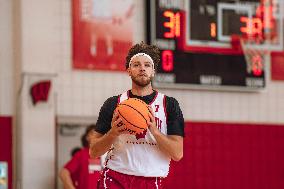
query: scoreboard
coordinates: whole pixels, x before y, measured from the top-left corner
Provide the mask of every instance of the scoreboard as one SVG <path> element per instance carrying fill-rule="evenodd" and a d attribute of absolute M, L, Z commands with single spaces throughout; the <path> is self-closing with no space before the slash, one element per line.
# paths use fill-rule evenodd
<path fill-rule="evenodd" d="M 244 90 L 253 91 L 265 88 L 266 68 L 266 64 L 269 60 L 269 56 L 259 53 L 259 58 L 254 61 L 249 61 L 242 51 L 241 43 L 236 47 L 232 45 L 232 36 L 236 35 L 244 37 L 252 37 L 262 42 L 252 47 L 260 47 L 266 49 L 265 43 L 267 31 L 271 34 L 277 35 L 278 34 L 275 26 L 278 22 L 273 22 L 277 16 L 275 8 L 271 11 L 271 19 L 265 22 L 263 16 L 264 9 L 270 8 L 273 6 L 262 6 L 265 0 L 241 0 L 237 1 L 221 0 L 206 0 L 202 1 L 190 0 L 148 0 L 146 4 L 147 24 L 147 39 L 149 43 L 157 45 L 161 51 L 161 61 L 156 71 L 156 76 L 153 82 L 154 86 L 160 88 L 191 88 L 231 90 Z"/>

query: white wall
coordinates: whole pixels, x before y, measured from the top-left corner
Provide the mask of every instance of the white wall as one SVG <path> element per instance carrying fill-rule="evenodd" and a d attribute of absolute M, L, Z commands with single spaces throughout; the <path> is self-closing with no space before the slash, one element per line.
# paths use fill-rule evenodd
<path fill-rule="evenodd" d="M 13 59 L 12 36 L 12 2 L 9 0 L 0 0 L 0 116 L 12 116 L 13 114 L 13 108 L 14 104 L 13 97 L 14 92 L 13 83 L 14 72 L 13 71 L 14 66 L 13 65 Z"/>
<path fill-rule="evenodd" d="M 17 163 L 17 173 L 16 187 L 23 189 L 45 189 L 54 188 L 55 184 L 55 105 L 54 84 L 53 79 L 56 74 L 55 65 L 59 64 L 56 58 L 57 48 L 55 42 L 57 39 L 53 32 L 56 28 L 57 19 L 55 14 L 59 7 L 56 0 L 45 1 L 33 0 L 14 0 L 14 21 L 15 27 L 18 27 L 15 36 L 16 61 L 18 77 L 20 78 L 18 85 L 20 85 L 21 89 L 15 101 L 17 100 L 17 114 L 16 118 L 17 126 Z M 52 86 L 47 103 L 40 103 L 33 105 L 31 100 L 30 91 L 31 86 L 35 83 L 46 79 L 51 80 Z"/>

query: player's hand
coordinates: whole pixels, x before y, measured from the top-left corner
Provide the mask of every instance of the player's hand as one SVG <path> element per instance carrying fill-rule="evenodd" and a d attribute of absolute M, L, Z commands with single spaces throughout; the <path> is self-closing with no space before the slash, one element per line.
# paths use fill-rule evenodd
<path fill-rule="evenodd" d="M 160 133 L 159 129 L 157 128 L 155 118 L 154 113 L 151 106 L 148 106 L 148 110 L 149 109 L 151 113 L 149 113 L 150 121 L 148 123 L 148 127 L 150 131 L 153 135 Z"/>
<path fill-rule="evenodd" d="M 125 133 L 125 127 L 124 123 L 123 123 L 121 118 L 119 116 L 117 112 L 114 112 L 111 124 L 111 128 L 109 132 L 110 135 L 116 137 L 120 135 L 121 134 Z"/>

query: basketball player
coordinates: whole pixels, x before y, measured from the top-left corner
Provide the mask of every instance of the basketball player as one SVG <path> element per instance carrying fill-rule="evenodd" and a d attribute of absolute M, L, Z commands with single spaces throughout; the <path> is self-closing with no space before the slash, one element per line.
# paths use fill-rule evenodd
<path fill-rule="evenodd" d="M 162 179 L 168 175 L 169 169 L 169 164 L 171 159 L 178 161 L 183 157 L 183 149 L 184 121 L 182 112 L 176 99 L 164 95 L 156 90 L 152 86 L 151 81 L 155 73 L 155 68 L 160 60 L 160 56 L 159 49 L 155 46 L 146 44 L 142 42 L 135 45 L 130 49 L 126 58 L 126 68 L 128 73 L 132 80 L 132 88 L 118 96 L 111 97 L 107 99 L 101 108 L 95 130 L 91 138 L 90 151 L 91 157 L 97 157 L 107 152 L 106 165 L 98 184 L 99 189 L 105 188 L 116 189 L 121 188 L 134 189 L 143 189 L 162 188 Z M 142 100 L 148 104 L 151 110 L 150 119 L 151 120 L 148 124 L 148 128 L 143 134 L 131 135 L 126 132 L 122 126 L 118 125 L 122 120 L 114 111 L 117 104 L 129 98 L 137 98 Z"/>
<path fill-rule="evenodd" d="M 59 176 L 63 184 L 64 189 L 93 189 L 97 187 L 97 181 L 100 175 L 100 170 L 101 172 L 102 167 L 100 163 L 100 157 L 94 158 L 96 159 L 91 159 L 89 153 L 89 146 L 90 136 L 93 131 L 95 126 L 93 125 L 89 125 L 81 139 L 82 144 L 83 148 L 74 155 L 71 160 L 66 163 L 63 168 L 61 168 Z"/>

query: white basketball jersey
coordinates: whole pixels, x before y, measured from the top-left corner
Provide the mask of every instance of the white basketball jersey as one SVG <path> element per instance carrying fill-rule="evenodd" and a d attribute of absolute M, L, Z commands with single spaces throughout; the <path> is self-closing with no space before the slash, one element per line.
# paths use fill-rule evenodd
<path fill-rule="evenodd" d="M 149 177 L 167 177 L 169 170 L 170 157 L 167 156 L 158 149 L 157 143 L 154 137 L 148 129 L 143 134 L 137 135 L 123 134 L 118 137 L 112 147 L 112 150 L 108 153 L 106 163 L 106 167 L 118 172 L 130 175 Z M 156 124 L 158 128 L 163 134 L 167 135 L 167 126 L 165 102 L 165 95 L 157 92 L 157 94 L 154 99 L 150 104 L 154 112 L 155 116 Z M 119 97 L 118 104 L 125 100 L 129 98 L 128 93 L 126 92 Z"/>

